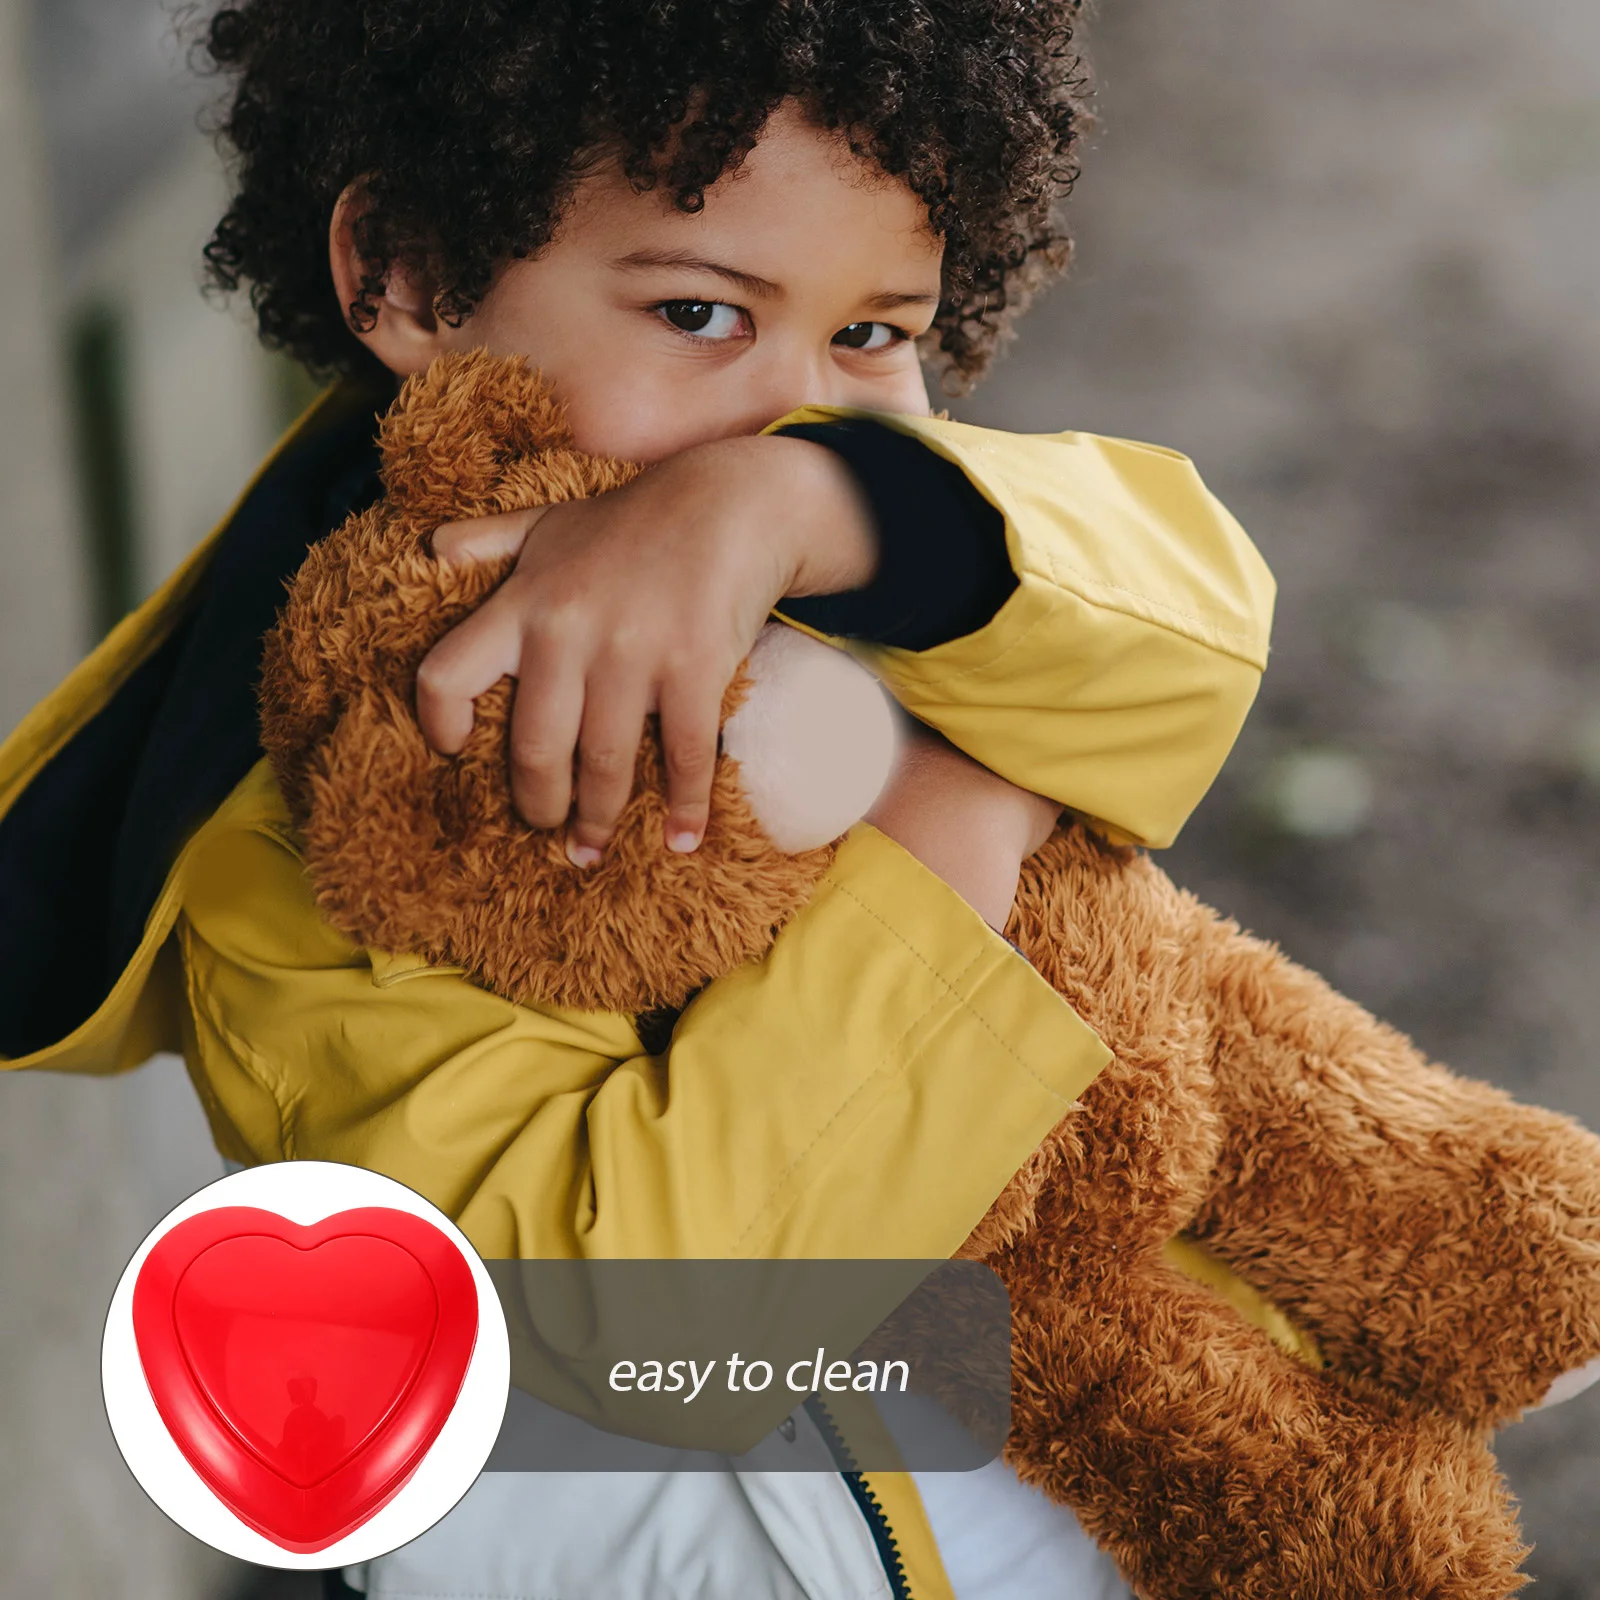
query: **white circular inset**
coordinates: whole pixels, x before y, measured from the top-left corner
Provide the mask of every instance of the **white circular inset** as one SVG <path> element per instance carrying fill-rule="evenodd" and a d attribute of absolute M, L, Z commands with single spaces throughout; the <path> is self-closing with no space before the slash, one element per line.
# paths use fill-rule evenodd
<path fill-rule="evenodd" d="M 117 1445 L 137 1481 L 158 1507 L 188 1533 L 228 1555 L 263 1566 L 305 1570 L 337 1568 L 370 1560 L 408 1543 L 443 1517 L 475 1482 L 498 1436 L 509 1394 L 509 1343 L 502 1306 L 480 1258 L 454 1224 L 436 1207 L 400 1183 L 364 1169 L 331 1163 L 291 1160 L 230 1175 L 190 1196 L 163 1219 L 134 1252 L 111 1300 L 102 1346 L 102 1385 L 107 1416 Z M 134 1320 L 135 1287 L 148 1256 L 174 1228 L 204 1213 L 228 1207 L 256 1208 L 305 1229 L 348 1211 L 376 1207 L 410 1214 L 432 1225 L 461 1253 L 477 1293 L 476 1336 L 455 1399 L 431 1444 L 398 1489 L 363 1522 L 328 1545 L 305 1554 L 283 1546 L 248 1524 L 210 1487 L 177 1444 L 158 1410 L 141 1358 Z"/>

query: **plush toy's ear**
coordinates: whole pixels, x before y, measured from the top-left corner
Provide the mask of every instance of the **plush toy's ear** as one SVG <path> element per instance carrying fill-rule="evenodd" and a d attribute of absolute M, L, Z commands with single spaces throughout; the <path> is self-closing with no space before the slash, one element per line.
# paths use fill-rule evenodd
<path fill-rule="evenodd" d="M 445 521 L 507 508 L 508 475 L 518 462 L 540 459 L 540 500 L 571 498 L 552 489 L 551 461 L 567 455 L 586 464 L 585 483 L 572 485 L 572 495 L 597 493 L 615 484 L 595 481 L 595 461 L 572 455 L 564 410 L 536 370 L 521 361 L 480 352 L 439 357 L 422 373 L 407 379 L 396 403 L 380 422 L 381 477 L 390 500 L 413 514 Z"/>

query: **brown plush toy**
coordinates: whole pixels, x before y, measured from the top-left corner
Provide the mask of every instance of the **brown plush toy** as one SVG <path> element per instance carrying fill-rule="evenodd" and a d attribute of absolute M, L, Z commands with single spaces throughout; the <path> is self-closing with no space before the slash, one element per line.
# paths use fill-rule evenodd
<path fill-rule="evenodd" d="M 1400 1035 L 1175 887 L 1150 860 L 1066 820 L 1023 870 L 1008 936 L 1115 1054 L 1112 1062 L 997 1200 L 962 1251 L 999 1271 L 1014 1305 L 1013 1421 L 1006 1457 L 1023 1478 L 1069 1506 L 1144 1597 L 1257 1600 L 1501 1600 L 1520 1586 L 1521 1539 L 1486 1438 L 1525 1409 L 1580 1388 L 1600 1353 L 1600 1142 L 1572 1123 L 1432 1066 Z M 428 647 L 496 584 L 506 567 L 450 570 L 431 558 L 428 536 L 443 521 L 604 491 L 631 474 L 564 445 L 559 410 L 520 363 L 452 357 L 408 384 L 382 428 L 385 498 L 312 551 L 269 646 L 263 686 L 263 737 L 299 827 L 320 905 L 332 924 L 364 943 L 459 966 L 506 996 L 642 1014 L 680 1007 L 704 984 L 763 952 L 827 869 L 833 840 L 866 809 L 886 770 L 891 737 L 880 690 L 843 654 L 774 624 L 729 692 L 709 833 L 692 856 L 665 849 L 662 767 L 653 738 L 641 745 L 634 791 L 603 864 L 580 874 L 554 834 L 529 830 L 513 816 L 506 773 L 507 684 L 482 700 L 471 744 L 457 760 L 431 754 L 415 725 L 411 680 Z M 1197 1253 L 1276 1308 L 1299 1332 L 1298 1354 L 1200 1279 Z M 783 750 L 810 738 L 810 754 L 784 767 Z M 797 806 L 795 790 L 845 751 Z"/>

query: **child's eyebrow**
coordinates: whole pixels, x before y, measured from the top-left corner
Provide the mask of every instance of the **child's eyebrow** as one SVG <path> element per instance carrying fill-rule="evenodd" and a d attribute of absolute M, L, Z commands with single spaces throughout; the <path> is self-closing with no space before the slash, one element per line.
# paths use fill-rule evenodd
<path fill-rule="evenodd" d="M 722 263 L 680 251 L 641 249 L 616 259 L 611 265 L 622 270 L 642 270 L 664 268 L 696 270 L 711 273 L 730 281 L 750 295 L 760 298 L 782 297 L 782 287 L 769 280 Z"/>
<path fill-rule="evenodd" d="M 687 252 L 658 249 L 640 249 L 614 260 L 611 266 L 624 271 L 669 268 L 707 272 L 722 277 L 754 297 L 768 299 L 782 297 L 783 288 L 772 281 L 713 260 L 695 256 Z M 887 311 L 913 306 L 937 305 L 941 297 L 937 292 L 900 292 L 888 291 L 867 298 L 861 304 L 872 310 Z"/>
<path fill-rule="evenodd" d="M 939 293 L 925 292 L 886 292 L 870 297 L 861 303 L 870 309 L 885 311 L 903 308 L 908 306 L 937 305 L 941 297 Z"/>

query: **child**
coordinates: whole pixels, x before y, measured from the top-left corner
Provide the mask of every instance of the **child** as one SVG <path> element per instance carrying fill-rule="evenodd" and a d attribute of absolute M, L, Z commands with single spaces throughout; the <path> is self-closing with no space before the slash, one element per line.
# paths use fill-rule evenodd
<path fill-rule="evenodd" d="M 1089 436 L 1012 438 L 931 419 L 918 355 L 958 383 L 979 377 L 1018 310 L 1067 255 L 1050 210 L 1069 184 L 1078 119 L 1068 4 L 899 0 L 568 0 L 246 0 L 214 18 L 208 50 L 238 81 L 226 129 L 238 153 L 238 194 L 207 252 L 223 285 L 249 284 L 266 338 L 347 379 L 293 434 L 212 541 L 21 727 L 0 755 L 0 874 L 9 906 L 0 981 L 0 1053 L 11 1065 L 108 1072 L 181 1047 L 223 1154 L 240 1162 L 316 1157 L 374 1166 L 434 1199 L 487 1255 L 948 1256 L 1105 1057 L 1096 1039 L 999 937 L 1023 861 L 1069 805 L 1128 839 L 1167 844 L 1228 753 L 1263 666 L 1272 585 L 1249 543 L 1180 456 Z M 628 1018 L 513 1007 L 442 968 L 350 945 L 319 919 L 253 725 L 259 641 L 305 548 L 374 496 L 373 413 L 437 353 L 479 346 L 529 356 L 557 386 L 581 447 L 653 463 L 629 488 L 602 499 L 439 530 L 435 549 L 452 562 L 519 550 L 515 574 L 431 655 L 418 680 L 418 714 L 439 749 L 460 746 L 476 696 L 508 672 L 518 676 L 512 755 L 518 806 L 533 824 L 567 826 L 573 860 L 597 861 L 623 799 L 646 716 L 657 714 L 670 769 L 673 848 L 699 841 L 722 690 L 768 612 L 865 642 L 886 684 L 937 735 L 920 747 L 766 960 L 710 987 L 653 1057 Z M 950 1593 L 914 1491 L 901 1479 L 718 1482 L 558 1480 L 482 1523 L 504 1592 L 640 1595 Z M 489 1479 L 456 1519 L 510 1491 Z M 406 1584 L 375 1563 L 369 1589 Z"/>

